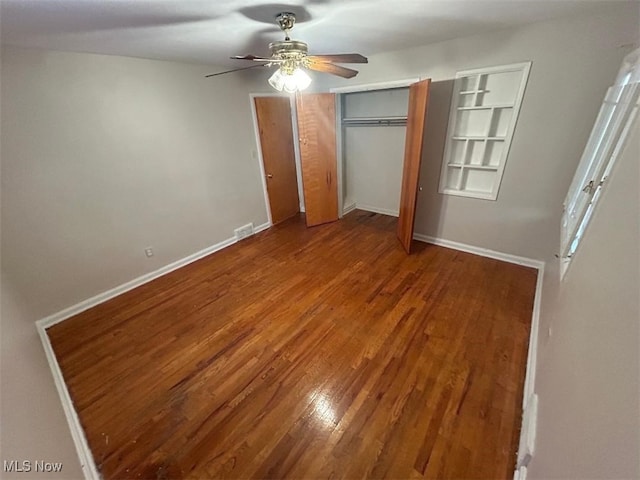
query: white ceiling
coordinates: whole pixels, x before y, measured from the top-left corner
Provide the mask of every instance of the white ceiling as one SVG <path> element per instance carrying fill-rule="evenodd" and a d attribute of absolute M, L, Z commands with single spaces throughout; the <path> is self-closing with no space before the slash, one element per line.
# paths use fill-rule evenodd
<path fill-rule="evenodd" d="M 464 36 L 557 17 L 585 13 L 610 4 L 612 0 L 541 0 L 533 1 L 511 0 L 498 1 L 480 0 L 299 0 L 277 3 L 251 0 L 2 0 L 0 14 L 2 43 L 26 47 L 36 47 L 67 51 L 88 52 L 167 60 L 239 66 L 228 56 L 250 53 L 267 56 L 269 41 L 282 39 L 282 35 L 272 19 L 279 11 L 292 11 L 298 15 L 298 21 L 291 37 L 306 41 L 310 46 L 310 53 L 358 52 L 367 55 Z"/>

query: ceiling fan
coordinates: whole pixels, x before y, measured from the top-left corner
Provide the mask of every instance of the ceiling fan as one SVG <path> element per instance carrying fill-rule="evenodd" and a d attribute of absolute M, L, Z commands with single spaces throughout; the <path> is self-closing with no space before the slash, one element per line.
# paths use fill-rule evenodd
<path fill-rule="evenodd" d="M 269 80 L 270 85 L 279 91 L 294 92 L 307 88 L 311 82 L 311 77 L 303 70 L 307 69 L 331 74 L 346 78 L 351 78 L 357 75 L 358 71 L 335 64 L 339 63 L 368 63 L 368 59 L 362 55 L 357 53 L 317 55 L 308 55 L 308 45 L 304 42 L 290 39 L 289 32 L 293 28 L 296 19 L 295 14 L 288 12 L 281 12 L 276 17 L 276 21 L 285 35 L 284 41 L 277 41 L 269 44 L 271 57 L 259 57 L 254 55 L 234 56 L 229 58 L 233 59 L 254 61 L 258 64 L 247 67 L 206 75 L 206 78 L 252 68 L 277 66 L 279 67 Z"/>

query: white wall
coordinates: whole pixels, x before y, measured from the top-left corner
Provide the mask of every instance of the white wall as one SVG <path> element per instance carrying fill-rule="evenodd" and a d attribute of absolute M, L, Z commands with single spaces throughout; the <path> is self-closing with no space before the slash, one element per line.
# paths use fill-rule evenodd
<path fill-rule="evenodd" d="M 324 77 L 325 88 L 419 77 L 433 78 L 420 182 L 424 188 L 419 197 L 415 232 L 512 254 L 543 260 L 552 258 L 558 247 L 558 228 L 562 201 L 606 88 L 614 78 L 622 58 L 631 49 L 628 45 L 637 40 L 638 4 L 614 4 L 596 15 L 551 21 L 384 54 L 370 56 L 368 65 L 358 65 L 359 76 L 349 81 Z M 523 62 L 533 61 L 529 79 L 497 202 L 437 194 L 453 78 L 459 70 Z"/>
<path fill-rule="evenodd" d="M 538 434 L 536 451 L 529 468 L 529 479 L 567 478 L 596 478 L 623 479 L 640 478 L 640 199 L 638 191 L 640 180 L 640 121 L 636 120 L 634 133 L 613 170 L 595 213 L 562 284 L 558 283 L 558 261 L 548 263 L 543 292 L 541 335 L 536 384 L 539 400 Z"/>
<path fill-rule="evenodd" d="M 3 277 L 0 295 L 1 299 L 0 372 L 1 386 L 0 416 L 2 420 L 0 431 L 0 461 L 31 461 L 61 462 L 64 466 L 58 474 L 47 474 L 45 478 L 78 479 L 83 477 L 65 418 L 35 325 L 35 318 L 23 300 L 12 291 L 7 281 Z M 1 473 L 4 479 L 17 479 L 44 478 L 43 474 L 34 471 L 26 473 Z"/>
<path fill-rule="evenodd" d="M 267 219 L 257 161 L 250 157 L 255 148 L 247 92 L 265 89 L 241 76 L 219 77 L 214 83 L 201 78 L 210 70 L 199 66 L 112 57 L 6 48 L 2 53 L 2 261 L 3 277 L 2 354 L 2 445 L 3 453 L 71 458 L 69 440 L 38 342 L 33 321 L 229 237 L 234 227 L 248 222 L 263 223 Z M 421 177 L 424 190 L 418 202 L 417 232 L 505 252 L 551 261 L 557 251 L 561 203 L 607 86 L 612 80 L 629 43 L 637 40 L 638 5 L 613 5 L 599 15 L 549 22 L 372 57 L 355 81 L 367 83 L 427 75 L 434 79 Z M 544 283 L 542 332 L 551 324 L 555 332 L 550 341 L 543 339 L 539 356 L 540 442 L 531 470 L 532 478 L 571 477 L 567 465 L 579 464 L 587 476 L 630 471 L 629 448 L 637 449 L 637 398 L 630 394 L 637 376 L 637 306 L 628 303 L 633 287 L 637 298 L 637 276 L 613 277 L 619 269 L 637 265 L 637 248 L 629 245 L 628 224 L 614 214 L 615 224 L 601 223 L 602 233 L 582 246 L 584 260 L 571 268 L 567 292 L 556 298 L 552 279 Z M 496 202 L 438 195 L 437 190 L 453 74 L 460 70 L 529 60 L 533 65 L 499 198 Z M 637 171 L 626 164 L 615 173 L 624 186 L 611 190 L 603 200 L 615 207 L 637 190 Z M 603 271 L 607 280 L 594 284 L 585 272 L 590 268 Z M 592 298 L 600 291 L 596 310 L 578 304 L 580 299 Z M 595 437 L 597 431 L 620 452 L 609 452 Z M 5 303 L 5 280 L 13 286 L 8 308 Z M 157 256 L 146 260 L 142 249 L 152 245 Z M 43 380 L 35 384 L 21 380 L 22 373 Z M 4 376 L 4 368 L 17 369 L 17 378 Z M 612 238 L 605 235 L 614 225 L 622 231 Z M 7 411 L 23 420 L 5 423 Z M 38 405 L 26 402 L 30 395 L 38 395 Z M 41 419 L 37 426 L 26 423 L 28 418 Z M 20 393 L 6 395 L 7 387 Z M 618 294 L 607 285 L 620 286 Z M 629 246 L 631 257 L 622 255 Z"/>
<path fill-rule="evenodd" d="M 268 220 L 257 158 L 251 157 L 256 148 L 250 110 L 249 92 L 264 89 L 266 84 L 251 82 L 241 74 L 205 79 L 204 74 L 215 68 L 110 56 L 5 48 L 2 54 L 2 270 L 35 313 L 43 317 L 233 236 L 233 229 L 250 222 L 261 225 Z M 156 256 L 146 259 L 143 249 L 152 245 Z"/>
<path fill-rule="evenodd" d="M 639 260 L 638 132 L 616 169 L 598 211 L 562 286 L 558 282 L 557 259 L 562 203 L 605 92 L 614 79 L 624 55 L 639 44 L 640 3 L 614 3 L 599 14 L 575 18 L 568 18 L 371 57 L 354 82 L 367 83 L 421 76 L 433 78 L 421 175 L 424 190 L 418 200 L 416 232 L 486 248 L 546 261 L 535 390 L 539 395 L 538 448 L 530 465 L 529 478 L 640 478 L 639 323 Z M 497 202 L 440 195 L 437 191 L 454 73 L 459 70 L 521 62 L 533 61 L 533 64 Z M 328 86 L 345 86 L 346 81 L 327 81 Z"/>
<path fill-rule="evenodd" d="M 343 129 L 344 157 L 346 172 L 346 196 L 344 204 L 347 207 L 354 203 L 361 209 L 397 216 L 399 211 L 400 196 L 406 128 L 402 126 L 396 126 L 374 127 L 352 126 Z"/>
<path fill-rule="evenodd" d="M 256 147 L 250 113 L 249 93 L 266 90 L 264 78 L 240 75 L 203 79 L 215 68 L 182 64 L 105 56 L 7 48 L 2 50 L 1 121 L 2 280 L 1 355 L 1 429 L 2 460 L 41 460 L 65 463 L 60 478 L 81 478 L 80 468 L 34 322 L 39 319 L 232 236 L 234 228 L 252 221 L 256 226 L 268 221 L 258 162 L 251 156 Z M 148 245 L 153 247 L 156 255 L 148 260 L 143 251 Z M 16 474 L 16 478 L 31 478 L 26 474 Z"/>
<path fill-rule="evenodd" d="M 405 126 L 363 126 L 345 126 L 342 131 L 344 182 L 344 206 L 348 208 L 355 204 L 361 209 L 397 216 L 399 209 L 406 130 Z M 393 88 L 369 91 L 345 93 L 341 95 L 342 115 L 346 118 L 407 117 L 409 88 Z"/>

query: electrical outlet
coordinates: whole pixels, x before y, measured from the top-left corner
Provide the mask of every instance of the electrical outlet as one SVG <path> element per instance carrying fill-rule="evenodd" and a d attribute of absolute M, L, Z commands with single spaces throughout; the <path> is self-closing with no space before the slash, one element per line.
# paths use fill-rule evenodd
<path fill-rule="evenodd" d="M 144 251 L 146 256 L 148 257 L 152 257 L 154 255 L 153 248 L 151 247 L 146 247 Z"/>

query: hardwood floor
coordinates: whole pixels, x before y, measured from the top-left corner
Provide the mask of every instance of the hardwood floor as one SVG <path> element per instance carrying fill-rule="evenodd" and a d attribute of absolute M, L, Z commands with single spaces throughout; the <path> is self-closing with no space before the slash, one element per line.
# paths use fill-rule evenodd
<path fill-rule="evenodd" d="M 518 439 L 527 348 L 536 278 L 536 270 L 418 242 L 411 257 L 406 255 L 395 237 L 396 218 L 356 211 L 338 222 L 308 229 L 298 217 L 51 327 L 48 332 L 97 464 L 104 478 L 479 478 L 512 478 Z"/>

